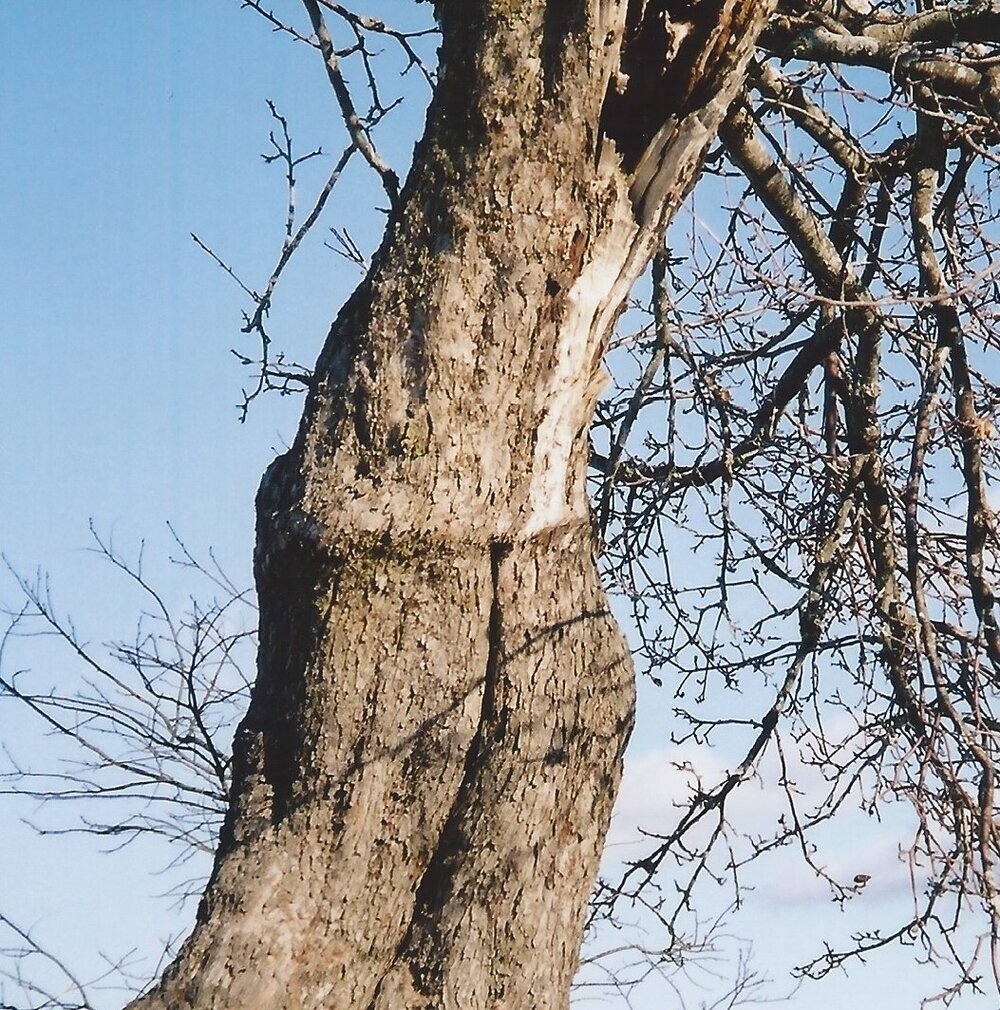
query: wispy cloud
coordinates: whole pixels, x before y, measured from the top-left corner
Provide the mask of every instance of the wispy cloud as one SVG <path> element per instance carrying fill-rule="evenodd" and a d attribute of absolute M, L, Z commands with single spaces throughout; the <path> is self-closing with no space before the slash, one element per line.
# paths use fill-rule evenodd
<path fill-rule="evenodd" d="M 721 781 L 730 770 L 716 751 L 688 744 L 653 749 L 626 759 L 625 772 L 608 839 L 605 860 L 605 871 L 646 854 L 657 845 L 657 836 L 669 835 L 696 789 L 707 789 Z M 909 867 L 900 854 L 912 830 L 904 809 L 888 807 L 879 820 L 847 802 L 832 820 L 811 832 L 806 851 L 814 865 L 842 884 L 851 885 L 858 874 L 870 878 L 855 891 L 865 903 L 895 901 L 910 896 L 912 885 Z M 743 881 L 771 906 L 830 903 L 830 886 L 804 856 L 801 846 L 791 841 L 742 871 Z M 772 837 L 781 824 L 789 822 L 788 796 L 781 786 L 776 762 L 765 760 L 758 775 L 740 786 L 727 803 L 727 819 L 732 826 L 734 850 L 740 858 L 749 853 L 753 840 Z M 791 770 L 795 778 L 794 801 L 801 818 L 819 806 L 830 786 L 811 769 L 799 766 Z"/>

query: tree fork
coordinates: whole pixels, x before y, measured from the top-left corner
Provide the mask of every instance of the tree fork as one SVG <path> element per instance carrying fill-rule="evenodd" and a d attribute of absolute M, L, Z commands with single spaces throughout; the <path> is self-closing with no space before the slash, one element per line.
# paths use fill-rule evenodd
<path fill-rule="evenodd" d="M 249 711 L 236 736 L 231 806 L 194 932 L 155 988 L 132 1007 L 159 1008 L 564 1008 L 576 963 L 586 900 L 594 880 L 631 725 L 633 686 L 629 652 L 613 620 L 597 574 L 585 483 L 588 428 L 601 383 L 600 359 L 620 306 L 693 178 L 736 90 L 769 6 L 731 0 L 705 0 L 683 24 L 659 1 L 438 0 L 442 42 L 439 82 L 413 166 L 368 277 L 340 312 L 323 349 L 295 443 L 267 472 L 258 495 L 256 574 L 261 606 L 258 677 Z M 656 39 L 670 39 L 650 102 L 677 96 L 630 133 L 626 112 L 643 98 L 628 76 Z"/>

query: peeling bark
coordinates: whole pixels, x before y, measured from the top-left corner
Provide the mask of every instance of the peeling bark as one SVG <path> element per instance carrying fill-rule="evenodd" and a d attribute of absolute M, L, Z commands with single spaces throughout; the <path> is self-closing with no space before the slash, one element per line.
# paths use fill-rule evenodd
<path fill-rule="evenodd" d="M 369 275 L 341 312 L 322 351 L 296 443 L 267 470 L 258 495 L 256 573 L 261 605 L 259 672 L 251 707 L 237 735 L 232 803 L 194 933 L 155 989 L 134 1008 L 563 1008 L 575 967 L 583 917 L 620 776 L 634 700 L 630 659 L 598 580 L 585 484 L 588 427 L 602 380 L 600 358 L 620 306 L 694 177 L 742 76 L 769 6 L 729 0 L 680 5 L 660 2 L 443 1 L 436 4 L 443 33 L 439 85 L 412 169 Z"/>

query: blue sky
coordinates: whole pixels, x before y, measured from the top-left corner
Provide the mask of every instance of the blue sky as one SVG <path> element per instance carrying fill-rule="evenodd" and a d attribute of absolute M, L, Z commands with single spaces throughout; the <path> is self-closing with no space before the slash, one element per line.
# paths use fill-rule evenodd
<path fill-rule="evenodd" d="M 182 601 L 188 588 L 164 559 L 169 548 L 168 520 L 201 553 L 210 545 L 234 579 L 249 581 L 254 493 L 264 467 L 295 431 L 298 399 L 268 397 L 239 425 L 236 406 L 248 377 L 228 349 L 255 350 L 239 331 L 246 298 L 192 242 L 195 231 L 256 286 L 263 285 L 280 248 L 286 201 L 280 168 L 262 163 L 270 128 L 269 99 L 288 117 L 301 152 L 322 146 L 329 154 L 301 167 L 299 199 L 305 206 L 342 148 L 343 135 L 322 66 L 305 46 L 272 34 L 258 16 L 232 1 L 174 0 L 169 4 L 53 2 L 0 4 L 0 136 L 0 220 L 3 224 L 0 414 L 4 478 L 0 485 L 0 550 L 25 574 L 40 568 L 51 573 L 55 600 L 92 642 L 128 635 L 136 620 L 136 600 L 89 551 L 88 521 L 130 555 L 144 539 L 149 573 Z M 7 800 L 0 811 L 2 911 L 32 928 L 86 977 L 98 973 L 100 951 L 114 958 L 134 947 L 149 957 L 181 926 L 169 900 L 149 900 L 175 883 L 170 874 L 150 876 L 165 860 L 150 844 L 108 857 L 86 836 L 36 838 L 18 819 L 43 817 L 31 805 Z M 272 328 L 290 354 L 310 363 L 337 307 L 359 278 L 356 269 L 324 247 L 321 228 L 288 273 Z M 378 239 L 377 195 L 360 167 L 348 169 L 326 223 L 348 228 L 368 250 Z M 21 759 L 52 751 L 25 712 L 0 704 L 0 737 Z M 37 641 L 7 660 L 66 686 L 78 674 L 65 655 Z M 386 143 L 395 158 L 407 158 L 420 120 L 400 112 Z M 18 595 L 10 578 L 0 583 L 0 600 L 13 605 Z"/>
<path fill-rule="evenodd" d="M 88 520 L 127 552 L 146 539 L 149 564 L 179 598 L 187 587 L 161 560 L 169 550 L 168 521 L 200 552 L 210 545 L 238 582 L 249 580 L 254 492 L 262 470 L 294 431 L 299 401 L 273 396 L 257 403 L 241 426 L 236 408 L 248 378 L 228 348 L 254 351 L 238 331 L 246 299 L 190 240 L 194 230 L 254 285 L 263 285 L 279 248 L 286 199 L 279 170 L 261 162 L 270 127 L 269 98 L 288 117 L 301 152 L 321 145 L 327 154 L 302 168 L 299 204 L 306 205 L 344 141 L 322 66 L 309 49 L 277 34 L 235 0 L 174 0 L 164 3 L 5 0 L 0 6 L 0 138 L 0 213 L 5 239 L 0 284 L 0 426 L 4 476 L 0 486 L 0 548 L 21 571 L 50 571 L 57 600 L 95 641 L 129 633 L 136 603 L 88 552 Z M 164 937 L 185 927 L 168 900 L 157 898 L 173 881 L 150 845 L 107 856 L 93 839 L 78 836 L 37 838 L 19 819 L 38 814 L 28 805 L 0 797 L 0 909 L 36 931 L 85 975 L 95 974 L 96 954 L 154 956 Z M 789 861 L 763 872 L 761 900 L 732 924 L 733 933 L 758 939 L 762 969 L 779 978 L 825 923 L 840 934 L 868 922 L 865 908 L 838 914 L 815 882 Z M 308 363 L 317 352 L 332 315 L 359 277 L 352 266 L 323 247 L 321 227 L 288 272 L 273 317 L 273 331 L 292 356 Z M 665 708 L 647 687 L 617 839 L 635 836 L 628 819 L 649 824 L 675 793 L 663 748 Z M 904 957 L 804 991 L 792 1005 L 822 1010 L 856 1000 L 909 1008 L 935 981 L 917 978 Z M 360 165 L 352 165 L 328 211 L 326 225 L 346 226 L 368 251 L 378 239 L 378 192 Z M 413 77 L 399 87 L 414 95 L 383 132 L 396 165 L 404 165 L 420 126 L 421 84 Z M 0 704 L 0 737 L 21 756 L 39 754 L 47 744 L 23 712 Z M 18 652 L 18 664 L 49 665 L 55 679 L 75 675 L 41 642 L 34 653 Z M 386 0 L 367 8 L 396 21 L 427 17 L 407 0 Z M 848 849 L 864 837 L 858 824 L 832 841 L 835 850 Z M 670 990 L 652 987 L 643 1006 L 671 1005 Z M 900 897 L 872 889 L 867 908 Z M 10 580 L 0 583 L 0 601 L 13 602 L 16 591 Z M 273 6 L 300 19 L 297 6 L 288 0 Z M 745 808 L 766 808 L 766 801 L 749 792 Z"/>

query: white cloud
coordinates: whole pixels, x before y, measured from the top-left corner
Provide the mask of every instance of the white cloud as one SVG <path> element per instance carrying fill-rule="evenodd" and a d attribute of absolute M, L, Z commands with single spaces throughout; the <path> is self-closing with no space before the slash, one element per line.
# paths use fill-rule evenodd
<path fill-rule="evenodd" d="M 650 853 L 664 836 L 675 828 L 695 788 L 709 789 L 722 781 L 729 770 L 715 750 L 690 744 L 657 748 L 626 758 L 624 777 L 607 842 L 605 870 Z M 813 830 L 809 855 L 815 866 L 842 884 L 850 885 L 859 873 L 871 877 L 854 899 L 869 905 L 874 901 L 897 901 L 911 894 L 910 870 L 900 856 L 900 846 L 907 843 L 911 830 L 909 811 L 899 806 L 885 809 L 882 821 L 863 812 L 848 800 L 830 821 Z M 790 843 L 766 855 L 740 873 L 744 882 L 770 905 L 830 904 L 831 885 L 807 862 L 798 843 Z M 782 814 L 788 823 L 788 797 L 779 784 L 777 760 L 769 757 L 763 761 L 760 774 L 741 784 L 728 799 L 726 811 L 737 853 L 748 854 L 750 844 L 746 837 L 769 837 L 777 830 Z M 797 780 L 793 797 L 800 817 L 805 817 L 822 802 L 829 787 L 813 769 L 790 765 L 790 774 Z M 716 818 L 711 814 L 690 840 L 703 839 Z M 668 862 L 662 872 L 671 873 Z"/>

